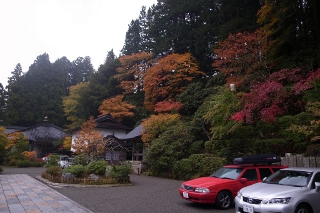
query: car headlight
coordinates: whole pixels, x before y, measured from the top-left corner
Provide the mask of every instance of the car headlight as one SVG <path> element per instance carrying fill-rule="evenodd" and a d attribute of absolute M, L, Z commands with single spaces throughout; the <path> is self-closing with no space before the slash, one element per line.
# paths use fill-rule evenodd
<path fill-rule="evenodd" d="M 241 191 L 238 191 L 237 196 L 239 198 L 241 198 L 242 194 Z"/>
<path fill-rule="evenodd" d="M 196 189 L 195 187 L 195 192 L 204 193 L 210 193 L 209 189 L 207 188 L 201 188 L 197 187 Z"/>
<path fill-rule="evenodd" d="M 185 188 L 184 184 L 181 184 L 180 188 L 185 189 Z"/>
<path fill-rule="evenodd" d="M 289 197 L 285 198 L 275 198 L 268 200 L 263 200 L 262 203 L 265 204 L 288 204 L 290 202 L 291 198 L 292 197 Z"/>

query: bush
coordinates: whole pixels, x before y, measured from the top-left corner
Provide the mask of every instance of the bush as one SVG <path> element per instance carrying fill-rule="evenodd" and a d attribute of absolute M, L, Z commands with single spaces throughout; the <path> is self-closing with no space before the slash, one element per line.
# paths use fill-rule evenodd
<path fill-rule="evenodd" d="M 83 154 L 80 154 L 74 157 L 72 162 L 74 163 L 72 164 L 78 165 L 82 165 L 84 166 L 88 164 L 88 160 L 89 160 L 88 156 L 87 156 Z"/>
<path fill-rule="evenodd" d="M 28 160 L 21 160 L 17 162 L 17 166 L 20 167 L 30 167 L 31 166 L 31 162 Z"/>
<path fill-rule="evenodd" d="M 60 161 L 60 156 L 55 154 L 52 155 L 48 157 L 46 167 L 59 166 L 58 162 Z"/>
<path fill-rule="evenodd" d="M 85 167 L 82 165 L 73 165 L 64 169 L 63 173 L 70 173 L 77 177 L 79 177 L 83 175 L 85 171 Z"/>
<path fill-rule="evenodd" d="M 85 167 L 85 172 L 89 174 L 104 175 L 106 171 L 107 162 L 103 160 L 100 160 L 92 162 Z"/>
<path fill-rule="evenodd" d="M 0 165 L 0 173 L 4 172 L 3 171 L 3 169 Z"/>
<path fill-rule="evenodd" d="M 108 177 L 115 178 L 126 178 L 131 174 L 133 173 L 133 169 L 131 163 L 122 163 L 124 164 L 113 166 L 112 166 L 110 171 L 109 172 Z"/>
<path fill-rule="evenodd" d="M 9 163 L 8 161 L 8 166 L 16 166 L 17 164 L 17 160 L 15 159 L 10 159 Z"/>
<path fill-rule="evenodd" d="M 48 166 L 45 172 L 51 175 L 56 176 L 61 176 L 62 172 L 62 169 L 58 166 L 50 166 L 49 168 Z"/>
<path fill-rule="evenodd" d="M 217 157 L 211 156 L 207 154 L 193 154 L 187 159 L 182 159 L 182 160 L 175 163 L 174 168 L 174 178 L 176 179 L 183 180 L 187 180 L 199 177 L 208 176 L 218 169 L 222 166 L 226 164 L 226 159 L 224 158 Z"/>
<path fill-rule="evenodd" d="M 42 162 L 31 162 L 31 166 L 34 167 L 41 167 L 45 164 Z"/>

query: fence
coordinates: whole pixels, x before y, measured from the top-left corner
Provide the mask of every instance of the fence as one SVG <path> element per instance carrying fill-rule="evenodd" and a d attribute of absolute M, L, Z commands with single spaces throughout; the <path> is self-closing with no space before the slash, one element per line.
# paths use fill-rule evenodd
<path fill-rule="evenodd" d="M 299 154 L 295 155 L 291 153 L 286 153 L 284 158 L 283 156 L 281 164 L 283 165 L 287 165 L 290 167 L 320 167 L 320 157 L 306 157 L 302 154 Z"/>

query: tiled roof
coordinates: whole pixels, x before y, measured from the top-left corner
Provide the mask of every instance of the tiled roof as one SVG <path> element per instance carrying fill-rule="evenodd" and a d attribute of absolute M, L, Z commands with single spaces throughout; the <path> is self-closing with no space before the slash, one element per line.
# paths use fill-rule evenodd
<path fill-rule="evenodd" d="M 60 128 L 56 126 L 45 120 L 45 121 L 42 122 L 36 125 L 21 130 L 28 139 L 29 140 L 40 142 L 48 143 L 52 143 L 52 142 L 60 139 L 65 137 L 67 135 L 62 128 Z"/>
<path fill-rule="evenodd" d="M 26 128 L 27 127 L 17 126 L 4 126 L 5 128 L 5 133 L 8 134 L 9 134 L 16 131 L 20 131 Z"/>
<path fill-rule="evenodd" d="M 120 137 L 117 139 L 123 140 L 127 140 L 136 138 L 141 136 L 144 130 L 141 124 L 139 125 L 126 135 L 122 137 Z"/>

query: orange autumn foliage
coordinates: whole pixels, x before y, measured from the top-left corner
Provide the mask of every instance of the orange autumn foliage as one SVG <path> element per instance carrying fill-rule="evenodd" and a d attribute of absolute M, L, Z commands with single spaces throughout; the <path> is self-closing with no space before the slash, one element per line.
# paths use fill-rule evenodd
<path fill-rule="evenodd" d="M 150 111 L 154 110 L 155 104 L 162 101 L 173 100 L 186 89 L 187 83 L 191 81 L 195 78 L 198 78 L 205 75 L 205 73 L 201 71 L 197 63 L 195 58 L 189 53 L 183 54 L 171 54 L 159 59 L 158 63 L 149 68 L 148 69 L 143 82 L 143 85 L 145 93 L 145 107 Z"/>
<path fill-rule="evenodd" d="M 169 101 L 157 102 L 159 103 L 155 104 L 154 112 L 161 113 L 167 112 L 168 113 L 173 111 L 177 112 L 182 107 L 182 103 L 178 102 L 175 102 L 171 100 L 167 100 Z"/>
<path fill-rule="evenodd" d="M 125 90 L 124 93 L 125 94 L 142 91 L 143 90 L 142 85 L 143 87 L 143 80 L 147 69 L 152 65 L 154 56 L 152 53 L 142 52 L 140 53 L 135 53 L 131 55 L 126 55 L 119 57 L 119 62 L 120 60 L 121 65 L 117 70 L 118 74 L 114 76 L 120 83 L 120 87 Z"/>
<path fill-rule="evenodd" d="M 25 151 L 21 153 L 22 155 L 26 157 L 26 159 L 28 159 L 30 161 L 34 161 L 36 156 L 36 152 L 34 151 Z"/>
<path fill-rule="evenodd" d="M 136 107 L 124 101 L 122 101 L 124 96 L 123 95 L 119 95 L 111 98 L 109 98 L 103 101 L 101 106 L 99 106 L 99 111 L 101 115 L 104 115 L 110 113 L 116 119 L 120 121 L 125 117 L 132 117 L 134 116 L 134 112 L 131 111 L 137 108 Z"/>
<path fill-rule="evenodd" d="M 96 124 L 92 116 L 91 116 L 88 121 L 84 122 L 82 125 L 81 129 L 77 134 L 73 145 L 72 143 L 72 147 L 75 151 L 75 154 L 84 154 L 90 157 L 91 160 L 93 161 L 97 160 L 100 156 L 104 154 L 106 145 L 106 141 L 104 139 L 103 141 L 103 136 L 100 132 L 95 129 L 96 125 Z"/>
<path fill-rule="evenodd" d="M 232 83 L 238 86 L 245 84 L 247 84 L 250 75 L 254 74 L 258 74 L 262 76 L 269 73 L 271 66 L 270 62 L 267 61 L 265 57 L 265 48 L 262 44 L 260 40 L 261 35 L 258 29 L 256 32 L 250 33 L 245 32 L 245 33 L 230 34 L 227 39 L 222 42 L 220 42 L 218 47 L 214 51 L 216 55 L 216 59 L 212 65 L 216 69 L 222 73 L 226 77 L 228 85 Z"/>

